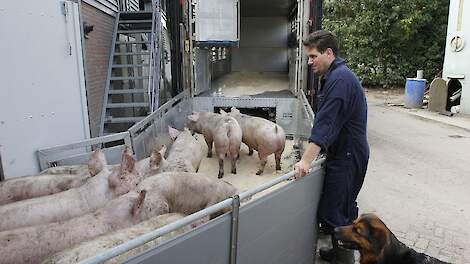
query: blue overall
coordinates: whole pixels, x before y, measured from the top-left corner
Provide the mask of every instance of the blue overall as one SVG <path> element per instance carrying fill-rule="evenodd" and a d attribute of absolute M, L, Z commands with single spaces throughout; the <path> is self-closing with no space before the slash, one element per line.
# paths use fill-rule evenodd
<path fill-rule="evenodd" d="M 358 217 L 358 209 L 356 199 L 363 183 L 367 168 L 369 156 L 369 148 L 366 131 L 367 125 L 367 104 L 364 92 L 358 79 L 345 64 L 344 60 L 337 58 L 331 65 L 328 73 L 324 75 L 317 96 L 317 105 L 314 123 L 309 141 L 318 145 L 327 153 L 326 166 L 326 172 L 323 189 L 318 210 L 319 221 L 327 233 L 332 233 L 334 228 L 339 226 L 348 225 Z"/>

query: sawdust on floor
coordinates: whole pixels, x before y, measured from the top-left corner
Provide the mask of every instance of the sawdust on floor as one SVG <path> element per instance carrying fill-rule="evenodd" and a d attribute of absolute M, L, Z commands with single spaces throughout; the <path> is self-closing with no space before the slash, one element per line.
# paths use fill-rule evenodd
<path fill-rule="evenodd" d="M 224 161 L 224 167 L 225 175 L 222 179 L 234 185 L 240 193 L 257 187 L 264 183 L 279 177 L 293 170 L 293 166 L 296 160 L 293 149 L 293 140 L 286 140 L 286 146 L 281 159 L 281 171 L 276 171 L 274 155 L 268 156 L 268 161 L 265 168 L 264 173 L 260 175 L 256 175 L 259 164 L 259 160 L 256 150 L 251 157 L 248 154 L 248 149 L 246 145 L 242 144 L 240 154 L 240 158 L 237 163 L 237 174 L 231 174 L 231 163 L 227 157 Z M 207 175 L 216 178 L 218 175 L 218 160 L 216 157 L 214 149 L 212 158 L 204 158 L 201 163 L 198 173 Z M 287 182 L 283 182 L 255 195 L 251 201 L 287 184 Z M 203 140 L 199 140 L 199 142 L 203 142 Z"/>
<path fill-rule="evenodd" d="M 289 81 L 287 73 L 267 72 L 233 72 L 214 81 L 212 87 L 216 92 L 220 88 L 224 97 L 236 97 L 246 95 L 254 95 L 269 91 L 281 91 L 289 89 Z"/>

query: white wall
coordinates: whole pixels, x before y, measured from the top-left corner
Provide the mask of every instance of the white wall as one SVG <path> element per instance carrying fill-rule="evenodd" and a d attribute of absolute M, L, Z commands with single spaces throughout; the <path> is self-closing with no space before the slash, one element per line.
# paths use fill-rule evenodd
<path fill-rule="evenodd" d="M 465 113 L 470 114 L 470 41 L 470 2 L 462 0 L 451 0 L 450 3 L 449 16 L 444 64 L 443 71 L 443 78 L 448 80 L 449 77 L 464 76 L 464 78 L 458 80 L 461 82 L 463 89 L 461 101 L 462 111 Z M 462 50 L 457 52 L 453 50 L 450 44 L 453 37 L 459 35 L 464 41 L 464 46 Z"/>
<path fill-rule="evenodd" d="M 36 173 L 39 169 L 36 153 L 38 148 L 68 143 L 89 138 L 88 115 L 84 79 L 78 12 L 78 6 L 67 1 L 67 17 L 63 15 L 62 0 L 27 0 L 23 1 L 11 0 L 2 0 L 0 11 L 0 34 L 2 38 L 0 45 L 0 72 L 2 76 L 0 86 L 0 150 L 5 177 L 9 178 Z"/>
<path fill-rule="evenodd" d="M 239 48 L 232 48 L 232 71 L 248 71 L 271 72 L 283 72 L 287 73 L 288 69 L 288 52 L 287 43 L 289 23 L 287 17 L 245 17 L 241 16 L 241 31 L 240 44 Z"/>

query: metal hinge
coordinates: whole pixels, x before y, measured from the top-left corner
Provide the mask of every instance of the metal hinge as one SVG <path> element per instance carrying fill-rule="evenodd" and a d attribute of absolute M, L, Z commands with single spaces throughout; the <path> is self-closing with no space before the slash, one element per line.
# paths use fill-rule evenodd
<path fill-rule="evenodd" d="M 65 1 L 62 1 L 61 4 L 61 9 L 62 13 L 66 19 L 67 22 L 68 15 L 68 11 L 69 13 L 67 5 Z"/>

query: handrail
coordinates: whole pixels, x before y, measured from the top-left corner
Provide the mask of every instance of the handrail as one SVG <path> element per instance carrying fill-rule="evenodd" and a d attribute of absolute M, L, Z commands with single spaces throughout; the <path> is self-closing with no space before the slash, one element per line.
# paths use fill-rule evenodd
<path fill-rule="evenodd" d="M 152 0 L 152 25 L 151 34 L 150 49 L 149 64 L 149 68 L 148 85 L 147 90 L 149 106 L 149 112 L 153 112 L 154 107 L 153 104 L 153 100 L 152 93 L 154 84 L 153 79 L 154 79 L 154 75 L 155 45 L 155 33 L 156 25 L 155 27 L 156 19 L 156 0 Z"/>
<path fill-rule="evenodd" d="M 133 135 L 138 131 L 143 128 L 149 123 L 151 122 L 161 114 L 164 110 L 169 108 L 173 106 L 177 101 L 182 99 L 186 96 L 186 92 L 181 92 L 181 93 L 174 97 L 170 100 L 161 106 L 160 106 L 158 110 L 155 111 L 143 119 L 136 123 L 131 127 L 127 130 L 129 131 L 131 135 Z"/>
<path fill-rule="evenodd" d="M 199 219 L 210 215 L 232 205 L 233 198 L 228 198 L 228 199 L 178 220 L 155 230 L 135 238 L 99 254 L 79 262 L 78 264 L 95 264 L 100 263 L 122 254 L 159 237 L 191 223 Z M 240 200 L 245 199 L 272 187 L 278 184 L 294 177 L 294 171 L 291 172 L 265 183 L 251 190 L 249 190 L 239 194 Z M 320 158 L 312 163 L 310 174 L 321 169 L 321 165 L 325 160 L 325 158 Z"/>
<path fill-rule="evenodd" d="M 313 122 L 315 114 L 314 113 L 311 107 L 307 107 L 309 106 L 309 102 L 303 90 L 301 90 L 301 100 L 303 104 L 304 109 L 309 116 L 310 121 Z"/>
<path fill-rule="evenodd" d="M 162 71 L 162 66 L 161 68 L 162 60 L 162 51 L 163 47 L 162 42 L 162 31 L 163 27 L 162 22 L 162 2 L 159 0 L 157 0 L 158 4 L 156 6 L 158 9 L 156 13 L 156 43 L 157 47 L 156 52 L 156 59 L 154 59 L 154 67 L 156 75 L 154 75 L 154 81 L 153 79 L 154 85 L 153 90 L 154 96 L 153 107 L 152 111 L 158 109 L 160 102 L 160 95 Z"/>

